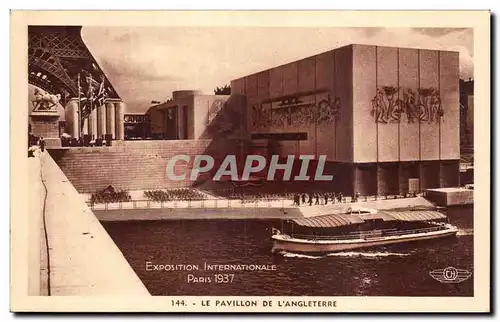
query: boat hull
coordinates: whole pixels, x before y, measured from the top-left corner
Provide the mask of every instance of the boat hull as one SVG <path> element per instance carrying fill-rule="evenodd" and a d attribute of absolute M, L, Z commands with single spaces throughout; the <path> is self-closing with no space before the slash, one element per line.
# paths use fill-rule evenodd
<path fill-rule="evenodd" d="M 290 238 L 285 238 L 281 235 L 274 235 L 273 238 L 274 243 L 272 251 L 277 252 L 284 251 L 296 253 L 327 253 L 344 251 L 365 248 L 370 248 L 379 246 L 412 242 L 433 239 L 443 238 L 457 235 L 457 229 L 447 229 L 441 231 L 425 234 L 406 235 L 391 237 L 384 237 L 361 239 L 342 241 L 319 241 L 305 240 Z"/>

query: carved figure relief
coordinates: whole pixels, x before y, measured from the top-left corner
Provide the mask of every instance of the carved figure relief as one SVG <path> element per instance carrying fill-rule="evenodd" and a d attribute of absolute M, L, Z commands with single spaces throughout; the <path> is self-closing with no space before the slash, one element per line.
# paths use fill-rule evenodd
<path fill-rule="evenodd" d="M 419 89 L 420 107 L 420 121 L 427 121 L 430 123 L 434 121 L 439 122 L 440 118 L 444 116 L 444 112 L 442 108 L 439 93 L 438 91 L 432 88 L 427 89 Z"/>
<path fill-rule="evenodd" d="M 377 92 L 375 96 L 372 100 L 372 113 L 375 117 L 376 122 L 380 123 L 399 122 L 401 115 L 401 109 L 400 105 L 401 101 L 397 97 L 398 88 L 386 86 L 381 89 L 377 89 Z"/>
<path fill-rule="evenodd" d="M 296 97 L 290 97 L 283 100 L 274 108 L 269 107 L 267 108 L 262 104 L 257 105 L 252 107 L 252 124 L 253 128 L 282 127 L 286 124 L 290 126 L 305 126 L 313 124 L 331 124 L 339 114 L 341 103 L 338 97 L 332 98 L 329 93 L 327 98 L 315 103 L 305 102 Z"/>
<path fill-rule="evenodd" d="M 416 97 L 416 94 L 412 89 L 408 88 L 409 89 L 404 89 L 400 92 L 402 92 L 402 100 L 401 104 L 402 104 L 404 110 L 401 112 L 406 114 L 407 120 L 408 123 L 411 124 L 418 120 L 420 120 L 420 114 Z"/>
<path fill-rule="evenodd" d="M 334 97 L 333 102 L 329 93 L 327 100 L 321 100 L 318 104 L 318 115 L 317 122 L 320 123 L 330 124 L 334 122 L 335 118 L 339 114 L 340 110 L 340 97 Z"/>
<path fill-rule="evenodd" d="M 271 113 L 270 109 L 266 108 L 261 104 L 257 105 L 252 106 L 251 116 L 252 118 L 252 127 L 255 128 L 263 128 L 268 126 L 274 124 L 274 119 L 271 119 Z"/>
<path fill-rule="evenodd" d="M 432 123 L 433 122 L 439 122 L 444 115 L 444 111 L 442 107 L 439 91 L 433 88 L 424 88 L 418 89 L 418 94 L 410 88 L 399 88 L 387 86 L 377 89 L 377 93 L 372 100 L 372 108 L 371 113 L 377 123 L 397 123 L 401 121 L 402 114 L 406 114 L 406 120 L 410 125 L 416 121 Z"/>

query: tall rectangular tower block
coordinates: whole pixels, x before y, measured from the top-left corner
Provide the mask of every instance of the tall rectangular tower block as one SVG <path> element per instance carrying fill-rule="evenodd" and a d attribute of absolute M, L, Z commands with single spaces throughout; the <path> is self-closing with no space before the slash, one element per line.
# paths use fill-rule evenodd
<path fill-rule="evenodd" d="M 301 140 L 277 142 L 277 151 L 283 159 L 289 155 L 313 155 L 316 162 L 321 155 L 327 159 L 326 167 L 336 177 L 331 184 L 331 190 L 373 195 L 403 194 L 410 191 L 458 184 L 459 144 L 459 59 L 458 52 L 352 44 L 234 80 L 231 84 L 237 94 L 245 98 L 247 104 L 242 104 L 248 116 L 248 129 L 251 134 L 272 133 L 301 134 Z"/>

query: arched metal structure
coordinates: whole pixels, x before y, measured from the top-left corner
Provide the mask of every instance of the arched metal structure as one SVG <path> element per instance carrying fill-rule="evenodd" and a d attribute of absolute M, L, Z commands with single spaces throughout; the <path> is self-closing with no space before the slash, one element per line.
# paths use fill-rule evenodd
<path fill-rule="evenodd" d="M 105 85 L 109 98 L 121 99 L 113 86 L 107 78 L 86 46 L 81 36 L 81 26 L 28 26 L 28 39 L 29 83 L 41 88 L 46 91 L 53 94 L 61 94 L 62 102 L 63 107 L 71 98 L 78 96 L 78 74 L 90 73 L 95 80 L 100 80 L 103 76 L 105 80 Z"/>
<path fill-rule="evenodd" d="M 85 44 L 81 36 L 81 26 L 28 26 L 28 63 L 29 83 L 57 97 L 60 93 L 60 104 L 65 107 L 66 131 L 74 138 L 81 138 L 89 140 L 106 136 L 106 140 L 124 140 L 124 104 L 111 83 L 103 72 Z M 83 101 L 78 102 L 78 85 L 79 75 L 81 82 L 81 93 L 86 91 L 84 83 L 89 80 L 93 82 L 94 90 L 93 103 L 85 106 L 85 110 L 81 105 Z M 56 137 L 55 131 L 51 131 L 48 135 Z M 50 123 L 57 124 L 57 118 Z M 104 80 L 104 88 L 100 87 Z M 43 127 L 39 127 L 42 133 Z"/>

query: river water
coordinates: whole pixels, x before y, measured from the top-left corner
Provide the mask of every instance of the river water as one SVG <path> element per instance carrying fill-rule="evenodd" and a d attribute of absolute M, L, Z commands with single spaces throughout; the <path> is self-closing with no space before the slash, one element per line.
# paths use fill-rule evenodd
<path fill-rule="evenodd" d="M 473 275 L 461 283 L 441 283 L 430 276 L 429 271 L 451 267 L 468 270 L 473 273 L 473 207 L 460 207 L 447 210 L 451 223 L 460 228 L 458 236 L 439 240 L 416 242 L 405 245 L 395 245 L 369 250 L 334 253 L 323 256 L 310 256 L 291 253 L 272 254 L 271 227 L 280 227 L 280 221 L 274 220 L 180 220 L 101 222 L 152 295 L 289 296 L 473 296 Z M 232 264 L 275 265 L 275 270 L 239 271 L 203 271 L 203 264 Z M 153 270 L 153 265 L 198 265 L 198 271 L 174 270 Z M 221 273 L 235 275 L 226 277 L 214 276 Z"/>

